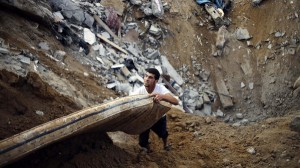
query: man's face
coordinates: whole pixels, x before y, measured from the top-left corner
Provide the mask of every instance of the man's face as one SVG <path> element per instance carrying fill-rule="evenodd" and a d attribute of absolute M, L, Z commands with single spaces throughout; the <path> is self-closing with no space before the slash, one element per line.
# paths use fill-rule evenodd
<path fill-rule="evenodd" d="M 144 75 L 144 86 L 146 87 L 150 87 L 155 86 L 155 85 L 157 81 L 155 79 L 155 75 L 148 72 Z"/>

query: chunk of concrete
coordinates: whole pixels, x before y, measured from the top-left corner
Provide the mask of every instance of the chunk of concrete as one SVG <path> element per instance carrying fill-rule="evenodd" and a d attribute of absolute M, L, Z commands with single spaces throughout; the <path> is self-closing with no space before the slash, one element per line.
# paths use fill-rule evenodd
<path fill-rule="evenodd" d="M 173 67 L 168 60 L 167 57 L 162 55 L 161 58 L 162 65 L 167 69 L 168 73 L 177 83 L 177 84 L 181 85 L 185 82 L 184 81 L 182 78 Z"/>
<path fill-rule="evenodd" d="M 233 106 L 233 102 L 231 98 L 225 83 L 223 80 L 224 79 L 217 78 L 216 80 L 216 84 L 218 92 L 220 99 L 221 102 L 224 108 L 228 108 Z"/>
<path fill-rule="evenodd" d="M 151 25 L 150 30 L 149 28 L 149 33 L 154 35 L 157 36 L 161 34 L 161 29 L 160 29 L 156 26 L 155 25 Z"/>
<path fill-rule="evenodd" d="M 226 37 L 228 33 L 228 31 L 227 31 L 225 26 L 223 26 L 219 28 L 216 41 L 216 47 L 219 49 L 223 49 L 225 45 L 226 39 Z"/>
<path fill-rule="evenodd" d="M 95 43 L 96 41 L 96 37 L 94 33 L 92 33 L 90 29 L 86 28 L 85 27 L 83 31 L 84 35 L 84 41 L 90 44 L 91 45 Z"/>
<path fill-rule="evenodd" d="M 49 50 L 49 47 L 47 42 L 41 42 L 37 45 L 42 49 L 45 50 Z"/>
<path fill-rule="evenodd" d="M 30 58 L 26 57 L 22 55 L 17 56 L 19 57 L 20 61 L 21 62 L 25 64 L 30 65 L 31 62 Z"/>
<path fill-rule="evenodd" d="M 126 66 L 122 66 L 124 67 L 121 67 L 121 70 L 124 75 L 124 76 L 128 77 L 132 74 L 131 73 Z"/>
<path fill-rule="evenodd" d="M 251 36 L 249 34 L 248 30 L 243 28 L 238 28 L 236 31 L 236 38 L 239 40 L 247 40 L 251 38 Z"/>
<path fill-rule="evenodd" d="M 9 52 L 9 50 L 5 48 L 0 47 L 0 53 L 4 54 L 8 54 Z"/>

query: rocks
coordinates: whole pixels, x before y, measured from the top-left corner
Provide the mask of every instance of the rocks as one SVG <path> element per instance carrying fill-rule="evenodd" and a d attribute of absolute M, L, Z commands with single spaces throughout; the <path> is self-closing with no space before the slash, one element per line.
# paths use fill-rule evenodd
<path fill-rule="evenodd" d="M 222 50 L 223 50 L 224 47 L 226 42 L 227 38 L 228 31 L 227 31 L 225 26 L 221 26 L 218 31 L 217 35 L 216 44 L 217 49 Z"/>
<path fill-rule="evenodd" d="M 36 114 L 40 116 L 44 116 L 44 112 L 42 111 L 37 110 L 36 113 Z"/>
<path fill-rule="evenodd" d="M 4 54 L 8 54 L 9 52 L 9 50 L 5 48 L 0 47 L 0 53 Z"/>
<path fill-rule="evenodd" d="M 152 12 L 153 15 L 159 18 L 163 16 L 164 15 L 164 11 L 163 6 L 161 0 L 151 0 L 151 4 Z"/>
<path fill-rule="evenodd" d="M 83 29 L 84 37 L 85 42 L 89 43 L 91 45 L 95 43 L 96 41 L 96 37 L 94 33 L 92 33 L 90 29 L 86 28 Z"/>
<path fill-rule="evenodd" d="M 94 21 L 93 17 L 83 10 L 81 8 L 78 4 L 75 3 L 70 0 L 51 0 L 49 1 L 55 11 L 56 12 L 61 11 L 64 17 L 65 17 L 70 21 L 75 24 L 79 24 L 80 25 L 84 23 L 90 27 L 92 27 Z"/>
<path fill-rule="evenodd" d="M 239 40 L 247 40 L 251 38 L 251 36 L 249 34 L 248 30 L 244 28 L 238 28 L 236 31 L 236 38 Z"/>
<path fill-rule="evenodd" d="M 255 147 L 249 147 L 248 149 L 247 147 L 247 152 L 253 155 L 256 153 L 256 152 L 254 148 Z"/>
<path fill-rule="evenodd" d="M 49 46 L 48 46 L 47 42 L 40 42 L 38 46 L 40 46 L 38 47 L 44 50 L 49 50 Z"/>
<path fill-rule="evenodd" d="M 169 75 L 180 85 L 182 85 L 184 82 L 181 76 L 180 76 L 169 62 L 166 56 L 161 56 L 161 60 L 162 64 L 167 70 Z"/>

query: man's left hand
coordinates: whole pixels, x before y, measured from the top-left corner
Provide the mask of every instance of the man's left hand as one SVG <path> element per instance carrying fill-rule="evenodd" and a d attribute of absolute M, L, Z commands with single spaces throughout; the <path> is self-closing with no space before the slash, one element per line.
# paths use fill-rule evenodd
<path fill-rule="evenodd" d="M 162 99 L 163 101 L 163 95 L 162 94 L 158 94 L 154 93 L 156 94 L 150 94 L 151 97 L 152 95 L 154 102 L 155 102 L 159 103 Z"/>

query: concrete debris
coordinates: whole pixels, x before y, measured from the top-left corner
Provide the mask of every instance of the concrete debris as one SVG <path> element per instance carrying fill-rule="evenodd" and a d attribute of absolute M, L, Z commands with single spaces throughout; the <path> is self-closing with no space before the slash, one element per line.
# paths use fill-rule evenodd
<path fill-rule="evenodd" d="M 243 114 L 241 113 L 237 113 L 236 115 L 237 119 L 243 119 Z"/>
<path fill-rule="evenodd" d="M 253 155 L 253 154 L 257 153 L 256 152 L 254 148 L 255 147 L 249 147 L 248 149 L 247 147 L 247 152 Z"/>
<path fill-rule="evenodd" d="M 219 108 L 216 113 L 216 116 L 219 117 L 224 117 L 224 114 Z"/>
<path fill-rule="evenodd" d="M 241 88 L 244 88 L 245 86 L 245 85 L 242 81 L 241 83 Z"/>
<path fill-rule="evenodd" d="M 85 24 L 90 27 L 92 27 L 94 21 L 92 16 L 91 16 L 86 12 L 77 4 L 73 2 L 70 0 L 51 0 L 49 1 L 51 5 L 52 7 L 53 5 L 53 10 L 62 12 L 62 15 L 66 18 L 72 23 L 80 25 Z"/>
<path fill-rule="evenodd" d="M 131 72 L 126 68 L 128 67 L 125 66 L 121 67 L 121 70 L 123 74 L 125 77 L 129 77 L 131 74 Z"/>
<path fill-rule="evenodd" d="M 223 79 L 217 78 L 216 83 L 217 89 L 219 94 L 220 100 L 222 104 L 225 109 L 228 108 L 232 107 L 233 106 L 233 102 L 231 98 L 231 97 L 225 95 L 230 95 L 227 88 L 225 83 Z"/>
<path fill-rule="evenodd" d="M 44 116 L 44 112 L 42 111 L 37 110 L 36 113 L 36 114 L 40 116 Z"/>
<path fill-rule="evenodd" d="M 203 93 L 203 97 L 204 103 L 211 103 L 209 96 L 205 93 Z"/>
<path fill-rule="evenodd" d="M 106 55 L 106 51 L 105 47 L 101 44 L 100 45 L 99 52 L 100 56 L 101 56 L 105 57 Z"/>
<path fill-rule="evenodd" d="M 85 42 L 89 43 L 91 45 L 95 43 L 96 42 L 96 38 L 94 33 L 89 29 L 87 28 L 85 28 L 83 29 L 84 37 Z"/>
<path fill-rule="evenodd" d="M 142 5 L 142 1 L 140 0 L 130 0 L 130 3 L 134 5 L 138 5 L 138 6 Z"/>
<path fill-rule="evenodd" d="M 236 31 L 236 38 L 239 40 L 247 40 L 251 38 L 251 36 L 249 34 L 248 30 L 244 28 L 238 28 Z"/>
<path fill-rule="evenodd" d="M 202 70 L 202 72 L 201 70 L 199 75 L 202 80 L 207 81 L 208 81 L 208 80 L 210 76 L 210 72 L 208 71 Z"/>
<path fill-rule="evenodd" d="M 49 47 L 47 42 L 41 42 L 38 44 L 39 48 L 40 48 L 44 50 L 49 50 Z"/>
<path fill-rule="evenodd" d="M 216 44 L 217 49 L 222 50 L 224 48 L 227 38 L 228 30 L 227 32 L 226 26 L 221 26 L 218 31 L 217 35 Z"/>
<path fill-rule="evenodd" d="M 275 37 L 283 37 L 285 34 L 285 32 L 281 33 L 282 32 L 276 32 L 275 35 Z"/>
<path fill-rule="evenodd" d="M 176 71 L 173 67 L 168 60 L 166 56 L 161 56 L 161 60 L 162 64 L 167 70 L 169 75 L 180 85 L 182 85 L 184 82 L 182 78 Z"/>
<path fill-rule="evenodd" d="M 116 64 L 110 67 L 113 69 L 117 69 L 121 68 L 125 66 L 124 64 Z"/>
<path fill-rule="evenodd" d="M 111 37 L 109 33 L 104 31 L 105 32 L 101 32 L 100 34 L 107 39 L 110 39 Z"/>
<path fill-rule="evenodd" d="M 56 22 L 61 22 L 65 19 L 64 18 L 60 11 L 55 12 L 53 14 L 55 23 Z"/>
<path fill-rule="evenodd" d="M 30 58 L 26 57 L 22 55 L 20 55 L 17 57 L 21 60 L 19 61 L 25 64 L 30 65 L 31 61 Z"/>
<path fill-rule="evenodd" d="M 252 90 L 253 90 L 254 86 L 254 84 L 255 83 L 251 82 L 249 84 L 249 89 Z"/>
<path fill-rule="evenodd" d="M 165 29 L 160 22 L 155 21 L 145 17 L 152 15 L 163 19 L 164 12 L 171 10 L 176 11 L 176 6 L 171 7 L 167 2 L 163 4 L 161 0 L 152 0 L 148 2 L 137 0 L 130 0 L 130 2 L 139 12 L 131 11 L 123 15 L 126 1 L 118 0 L 114 1 L 104 0 L 99 3 L 90 3 L 90 1 L 58 0 L 51 0 L 50 3 L 53 8 L 53 15 L 55 22 L 54 27 L 57 32 L 57 37 L 67 44 L 80 44 L 80 50 L 87 51 L 93 51 L 86 57 L 80 58 L 83 64 L 91 66 L 92 71 L 103 79 L 104 83 L 109 89 L 113 89 L 125 95 L 143 84 L 144 69 L 148 67 L 156 67 L 163 74 L 167 74 L 171 77 L 167 82 L 162 81 L 169 89 L 173 93 L 181 99 L 182 106 L 190 112 L 201 115 L 212 115 L 212 103 L 216 98 L 216 93 L 218 93 L 222 104 L 224 108 L 234 106 L 224 81 L 216 80 L 217 92 L 210 92 L 208 84 L 212 71 L 206 70 L 202 66 L 192 67 L 185 66 L 177 71 L 170 63 L 166 56 L 160 55 L 159 48 L 163 43 L 161 39 L 164 38 Z M 219 28 L 215 46 L 216 48 L 216 55 L 221 55 L 228 39 L 228 32 L 225 26 Z M 54 52 L 54 56 L 47 54 L 54 60 L 62 63 L 67 53 L 59 50 Z M 14 68 L 24 72 L 23 66 L 32 64 L 31 58 L 24 56 L 24 60 L 15 65 Z M 215 22 L 223 21 L 223 11 L 214 8 L 215 13 L 212 15 Z M 247 29 L 241 29 L 242 35 L 237 39 L 247 39 L 251 38 Z M 193 68 L 198 70 L 195 74 L 198 78 L 194 80 L 189 80 L 191 75 L 189 69 Z M 49 45 L 45 42 L 41 42 L 39 47 L 45 50 L 49 50 Z M 147 50 L 142 51 L 138 43 L 141 39 Z M 220 110 L 215 113 L 219 117 L 224 117 L 224 113 Z M 6 54 L 10 51 L 0 47 L 0 53 Z M 201 34 L 201 40 L 198 36 L 198 40 L 201 45 L 205 43 Z M 200 21 L 204 24 L 208 23 L 208 19 Z M 120 22 L 121 14 L 124 19 L 124 23 Z M 86 71 L 83 75 L 88 77 L 90 75 Z M 182 74 L 189 74 L 182 79 Z M 195 87 L 198 83 L 196 82 L 202 82 L 199 86 Z M 249 71 L 246 66 L 243 71 Z M 64 36 L 66 34 L 71 36 Z M 249 82 L 249 88 L 251 87 Z"/>
<path fill-rule="evenodd" d="M 159 18 L 161 18 L 164 14 L 164 10 L 161 0 L 151 0 L 151 7 L 153 15 Z"/>
<path fill-rule="evenodd" d="M 8 54 L 9 52 L 9 50 L 5 48 L 0 47 L 0 53 L 4 54 Z"/>
<path fill-rule="evenodd" d="M 89 73 L 85 72 L 82 74 L 86 77 L 90 76 L 89 75 Z"/>
<path fill-rule="evenodd" d="M 212 109 L 211 105 L 207 104 L 204 104 L 204 106 L 202 110 L 200 110 L 200 112 L 201 114 L 199 115 L 204 114 L 206 116 L 210 116 L 212 113 Z"/>
<path fill-rule="evenodd" d="M 160 29 L 155 25 L 151 25 L 149 31 L 149 33 L 155 35 L 155 36 L 159 36 L 161 33 L 161 29 Z"/>

